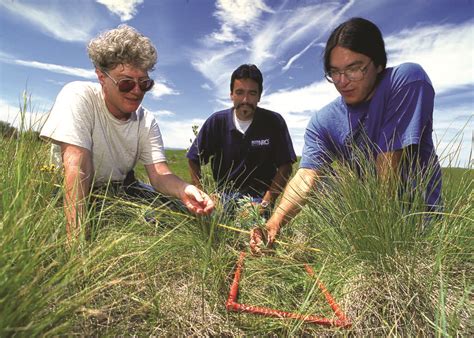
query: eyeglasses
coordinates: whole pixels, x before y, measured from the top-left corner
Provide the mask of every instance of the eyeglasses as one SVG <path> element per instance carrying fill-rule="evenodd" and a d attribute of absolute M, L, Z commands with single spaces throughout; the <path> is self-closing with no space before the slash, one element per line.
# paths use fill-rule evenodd
<path fill-rule="evenodd" d="M 139 81 L 132 79 L 127 78 L 121 79 L 117 81 L 113 78 L 105 71 L 101 71 L 105 74 L 111 79 L 118 88 L 120 92 L 124 92 L 125 93 L 129 92 L 134 89 L 137 84 L 142 92 L 146 92 L 150 90 L 154 85 L 154 80 L 152 79 L 147 79 Z"/>
<path fill-rule="evenodd" d="M 339 83 L 343 74 L 345 75 L 347 80 L 352 81 L 359 81 L 363 79 L 365 75 L 372 60 L 368 64 L 363 67 L 355 66 L 349 67 L 342 71 L 336 70 L 331 70 L 325 74 L 325 78 L 331 83 L 335 84 Z"/>

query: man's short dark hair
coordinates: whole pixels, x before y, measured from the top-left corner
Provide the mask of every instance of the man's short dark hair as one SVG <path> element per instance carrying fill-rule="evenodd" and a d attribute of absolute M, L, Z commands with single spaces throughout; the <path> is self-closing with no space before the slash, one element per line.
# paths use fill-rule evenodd
<path fill-rule="evenodd" d="M 366 55 L 372 60 L 375 66 L 382 66 L 382 70 L 386 68 L 387 58 L 382 34 L 378 27 L 370 21 L 362 18 L 352 18 L 337 27 L 331 34 L 326 44 L 326 47 L 324 53 L 324 68 L 327 73 L 330 69 L 330 55 L 333 49 L 338 46 L 348 49 L 354 52 Z"/>
<path fill-rule="evenodd" d="M 263 77 L 261 72 L 256 65 L 250 64 L 243 64 L 236 69 L 232 74 L 231 78 L 230 87 L 231 93 L 233 92 L 234 84 L 235 79 L 251 79 L 258 83 L 259 91 L 260 96 L 263 91 Z"/>

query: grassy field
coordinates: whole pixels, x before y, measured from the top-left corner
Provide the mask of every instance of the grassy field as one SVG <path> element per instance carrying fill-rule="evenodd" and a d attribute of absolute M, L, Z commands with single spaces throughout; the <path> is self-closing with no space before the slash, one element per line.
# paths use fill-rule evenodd
<path fill-rule="evenodd" d="M 73 335 L 89 336 L 158 335 L 178 336 L 199 335 L 249 336 L 274 334 L 280 336 L 320 335 L 397 336 L 470 336 L 474 332 L 472 323 L 473 249 L 472 231 L 474 218 L 473 170 L 450 168 L 443 169 L 445 208 L 440 216 L 424 214 L 418 204 L 402 208 L 377 187 L 375 178 L 368 177 L 363 184 L 348 170 L 341 169 L 332 194 L 315 194 L 296 219 L 283 230 L 280 239 L 290 245 L 279 244 L 273 255 L 246 259 L 239 292 L 239 302 L 282 310 L 335 318 L 334 314 L 317 287 L 316 279 L 323 282 L 352 323 L 352 328 L 323 327 L 298 321 L 227 312 L 225 307 L 236 261 L 241 250 L 247 250 L 247 232 L 254 223 L 262 221 L 254 213 L 238 209 L 237 216 L 226 215 L 219 207 L 211 217 L 196 218 L 145 205 L 131 204 L 118 199 L 104 200 L 100 209 L 91 210 L 81 238 L 72 246 L 67 245 L 61 198 L 54 184 L 61 184 L 61 174 L 42 167 L 48 164 L 48 147 L 31 134 L 24 134 L 17 138 L 1 138 L 0 173 L 1 208 L 0 226 L 0 336 Z M 169 164 L 176 173 L 189 181 L 184 151 L 168 151 Z M 307 277 L 303 263 L 311 264 L 316 274 L 315 278 Z M 151 210 L 156 221 L 146 222 Z"/>

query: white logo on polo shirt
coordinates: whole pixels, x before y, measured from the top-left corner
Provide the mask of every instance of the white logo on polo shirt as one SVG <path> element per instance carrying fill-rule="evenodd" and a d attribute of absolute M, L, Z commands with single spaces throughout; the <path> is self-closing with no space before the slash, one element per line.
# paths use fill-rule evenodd
<path fill-rule="evenodd" d="M 261 147 L 270 145 L 270 139 L 263 139 L 259 140 L 252 140 L 251 142 L 251 146 L 254 147 Z"/>

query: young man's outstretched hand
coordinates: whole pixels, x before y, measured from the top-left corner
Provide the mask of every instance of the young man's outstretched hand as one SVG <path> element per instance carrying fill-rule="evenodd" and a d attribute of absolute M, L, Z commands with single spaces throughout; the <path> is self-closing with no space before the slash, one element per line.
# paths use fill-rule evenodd
<path fill-rule="evenodd" d="M 261 255 L 271 250 L 275 241 L 276 236 L 279 231 L 279 225 L 271 225 L 267 221 L 266 228 L 253 228 L 250 233 L 250 240 L 249 244 L 251 253 L 257 256 Z"/>

